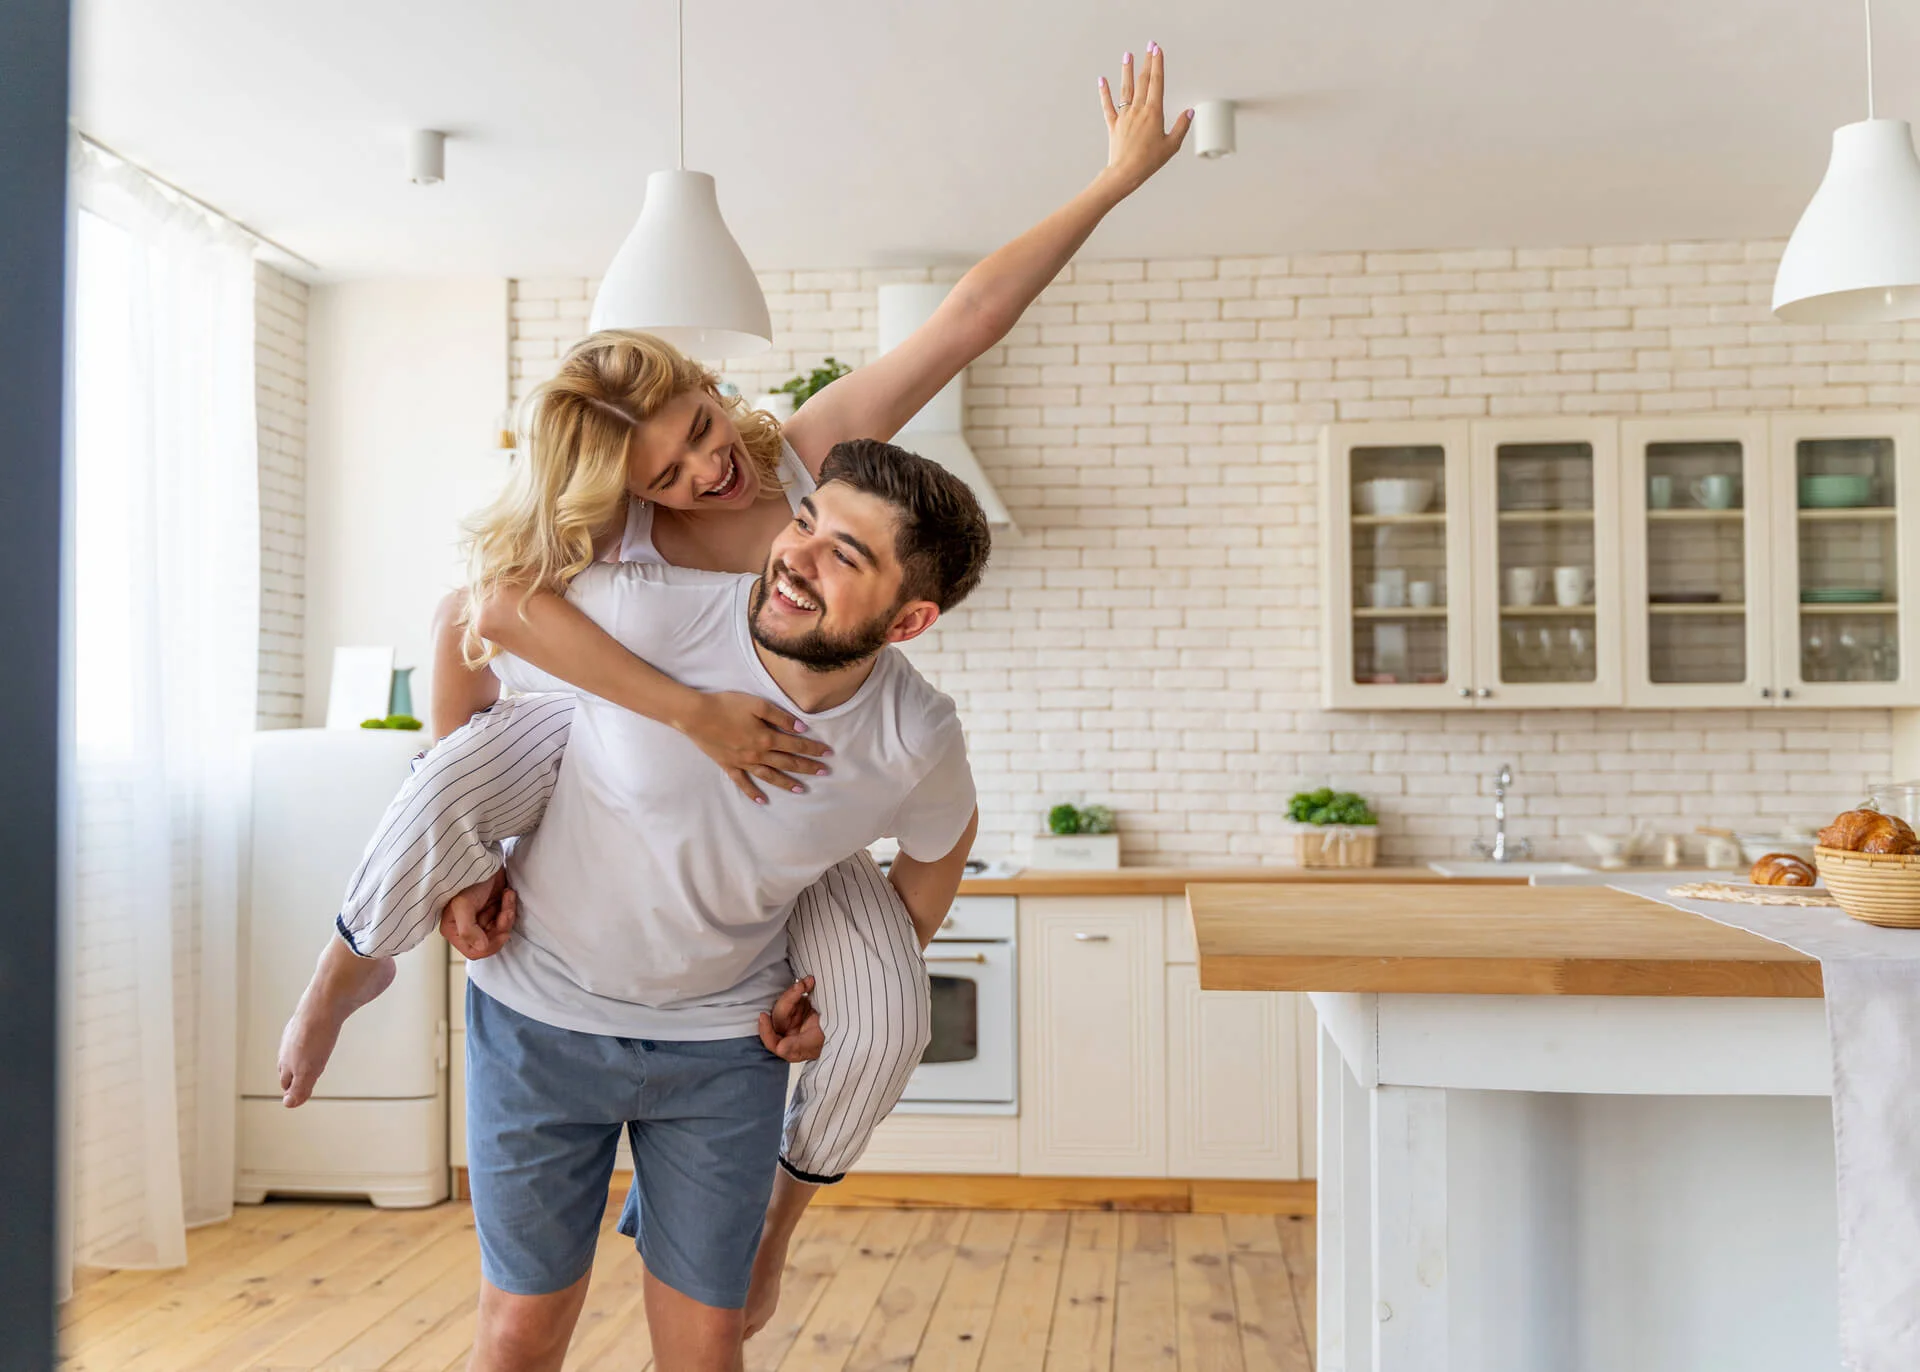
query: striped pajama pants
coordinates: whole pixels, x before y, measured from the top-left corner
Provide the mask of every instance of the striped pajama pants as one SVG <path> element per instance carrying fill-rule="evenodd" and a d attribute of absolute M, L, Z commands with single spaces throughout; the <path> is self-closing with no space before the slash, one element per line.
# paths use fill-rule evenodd
<path fill-rule="evenodd" d="M 804 1182 L 835 1182 L 857 1161 L 877 1125 L 895 1106 L 931 1035 L 931 1014 L 926 969 L 910 916 L 894 888 L 864 851 L 837 863 L 797 899 L 789 920 L 790 960 L 796 974 L 815 977 L 814 1001 L 826 1032 L 824 1053 L 801 1069 L 786 1114 L 781 1163 Z M 576 701 L 570 694 L 518 696 L 501 701 L 425 754 L 386 812 L 351 882 L 336 925 L 341 936 L 361 957 L 393 957 L 417 945 L 438 927 L 440 912 L 452 894 L 500 870 L 506 842 L 538 826 L 557 777 Z"/>

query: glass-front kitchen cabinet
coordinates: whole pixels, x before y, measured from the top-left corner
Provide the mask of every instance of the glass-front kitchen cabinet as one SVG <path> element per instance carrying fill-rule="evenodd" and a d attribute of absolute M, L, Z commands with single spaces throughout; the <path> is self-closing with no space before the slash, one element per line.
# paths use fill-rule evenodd
<path fill-rule="evenodd" d="M 1775 693 L 1782 704 L 1893 706 L 1920 704 L 1920 690 L 1911 647 L 1920 628 L 1913 615 L 1920 544 L 1920 420 L 1904 414 L 1778 414 L 1771 424 L 1772 488 L 1775 513 L 1774 553 Z"/>
<path fill-rule="evenodd" d="M 1330 708 L 1920 706 L 1920 686 L 1909 649 L 1920 629 L 1908 616 L 1920 553 L 1920 419 L 1886 413 L 1516 420 L 1329 426 L 1323 442 L 1324 703 Z"/>
<path fill-rule="evenodd" d="M 1322 696 L 1330 708 L 1426 708 L 1471 702 L 1473 677 L 1471 516 L 1469 494 L 1469 425 L 1460 422 L 1334 425 L 1323 432 L 1321 528 L 1325 531 L 1322 565 L 1323 642 L 1327 645 Z"/>
<path fill-rule="evenodd" d="M 1610 420 L 1544 418 L 1480 422 L 1471 425 L 1475 634 L 1475 700 L 1496 707 L 1604 706 L 1622 703 L 1618 425 Z"/>
<path fill-rule="evenodd" d="M 1763 706 L 1777 697 L 1773 651 L 1773 487 L 1769 477 L 1769 431 L 1764 417 L 1734 415 L 1622 421 L 1621 426 L 1624 601 L 1627 605 L 1625 678 L 1627 705 L 1660 708 Z"/>

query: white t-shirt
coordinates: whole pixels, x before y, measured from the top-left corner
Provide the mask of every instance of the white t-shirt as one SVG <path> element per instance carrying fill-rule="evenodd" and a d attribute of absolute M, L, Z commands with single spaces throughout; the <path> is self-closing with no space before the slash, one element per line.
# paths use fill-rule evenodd
<path fill-rule="evenodd" d="M 513 850 L 508 872 L 521 904 L 515 935 L 499 955 L 469 965 L 469 977 L 488 995 L 541 1022 L 586 1032 L 668 1040 L 710 1039 L 755 1033 L 757 1017 L 787 985 L 785 924 L 792 901 L 835 863 L 882 837 L 895 837 L 909 857 L 931 861 L 952 852 L 977 803 L 961 727 L 952 701 L 927 683 L 896 648 L 883 648 L 868 679 L 847 703 L 813 715 L 798 711 L 762 666 L 749 634 L 747 605 L 756 578 L 639 564 L 599 564 L 574 579 L 568 597 L 630 651 L 698 690 L 749 692 L 796 712 L 833 751 L 828 777 L 809 777 L 805 796 L 765 787 L 768 804 L 755 805 L 688 739 L 667 727 L 583 693 L 555 789 L 539 828 Z M 513 658 L 497 661 L 504 682 L 521 690 L 560 690 L 562 684 Z"/>

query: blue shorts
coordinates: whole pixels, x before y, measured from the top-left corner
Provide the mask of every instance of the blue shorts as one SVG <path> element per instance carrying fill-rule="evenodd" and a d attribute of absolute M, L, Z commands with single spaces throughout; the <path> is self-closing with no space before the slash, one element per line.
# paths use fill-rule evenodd
<path fill-rule="evenodd" d="M 627 1129 L 637 1169 L 619 1229 L 632 1237 L 650 1273 L 694 1301 L 728 1310 L 743 1307 L 776 1168 L 789 1066 L 752 1037 L 705 1041 L 659 1041 L 603 1036 L 554 1027 L 520 1014 L 469 984 L 467 1007 L 467 1132 L 470 1183 L 484 1277 L 500 1291 L 531 1296 L 559 1291 L 581 1279 L 591 1268 L 621 1130 Z"/>

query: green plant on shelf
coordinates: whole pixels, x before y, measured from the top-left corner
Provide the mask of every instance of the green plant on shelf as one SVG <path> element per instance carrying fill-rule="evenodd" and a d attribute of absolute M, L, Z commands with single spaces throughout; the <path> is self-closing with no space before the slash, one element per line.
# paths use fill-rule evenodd
<path fill-rule="evenodd" d="M 1049 832 L 1058 836 L 1069 836 L 1081 834 L 1098 835 L 1114 833 L 1117 829 L 1117 816 L 1111 808 L 1098 805 L 1083 807 L 1062 803 L 1054 806 L 1048 811 L 1047 822 Z"/>
<path fill-rule="evenodd" d="M 834 381 L 850 373 L 853 368 L 828 355 L 822 365 L 805 374 L 796 376 L 773 389 L 775 393 L 787 393 L 793 395 L 796 410 L 815 394 L 824 389 Z"/>
<path fill-rule="evenodd" d="M 412 716 L 401 714 L 395 714 L 382 718 L 371 718 L 361 721 L 360 729 L 386 729 L 404 731 L 420 731 L 423 727 L 422 721 Z"/>
<path fill-rule="evenodd" d="M 1334 791 L 1328 787 L 1297 793 L 1289 800 L 1288 817 L 1295 822 L 1316 825 L 1369 826 L 1378 824 L 1378 817 L 1365 799 L 1356 793 Z"/>

